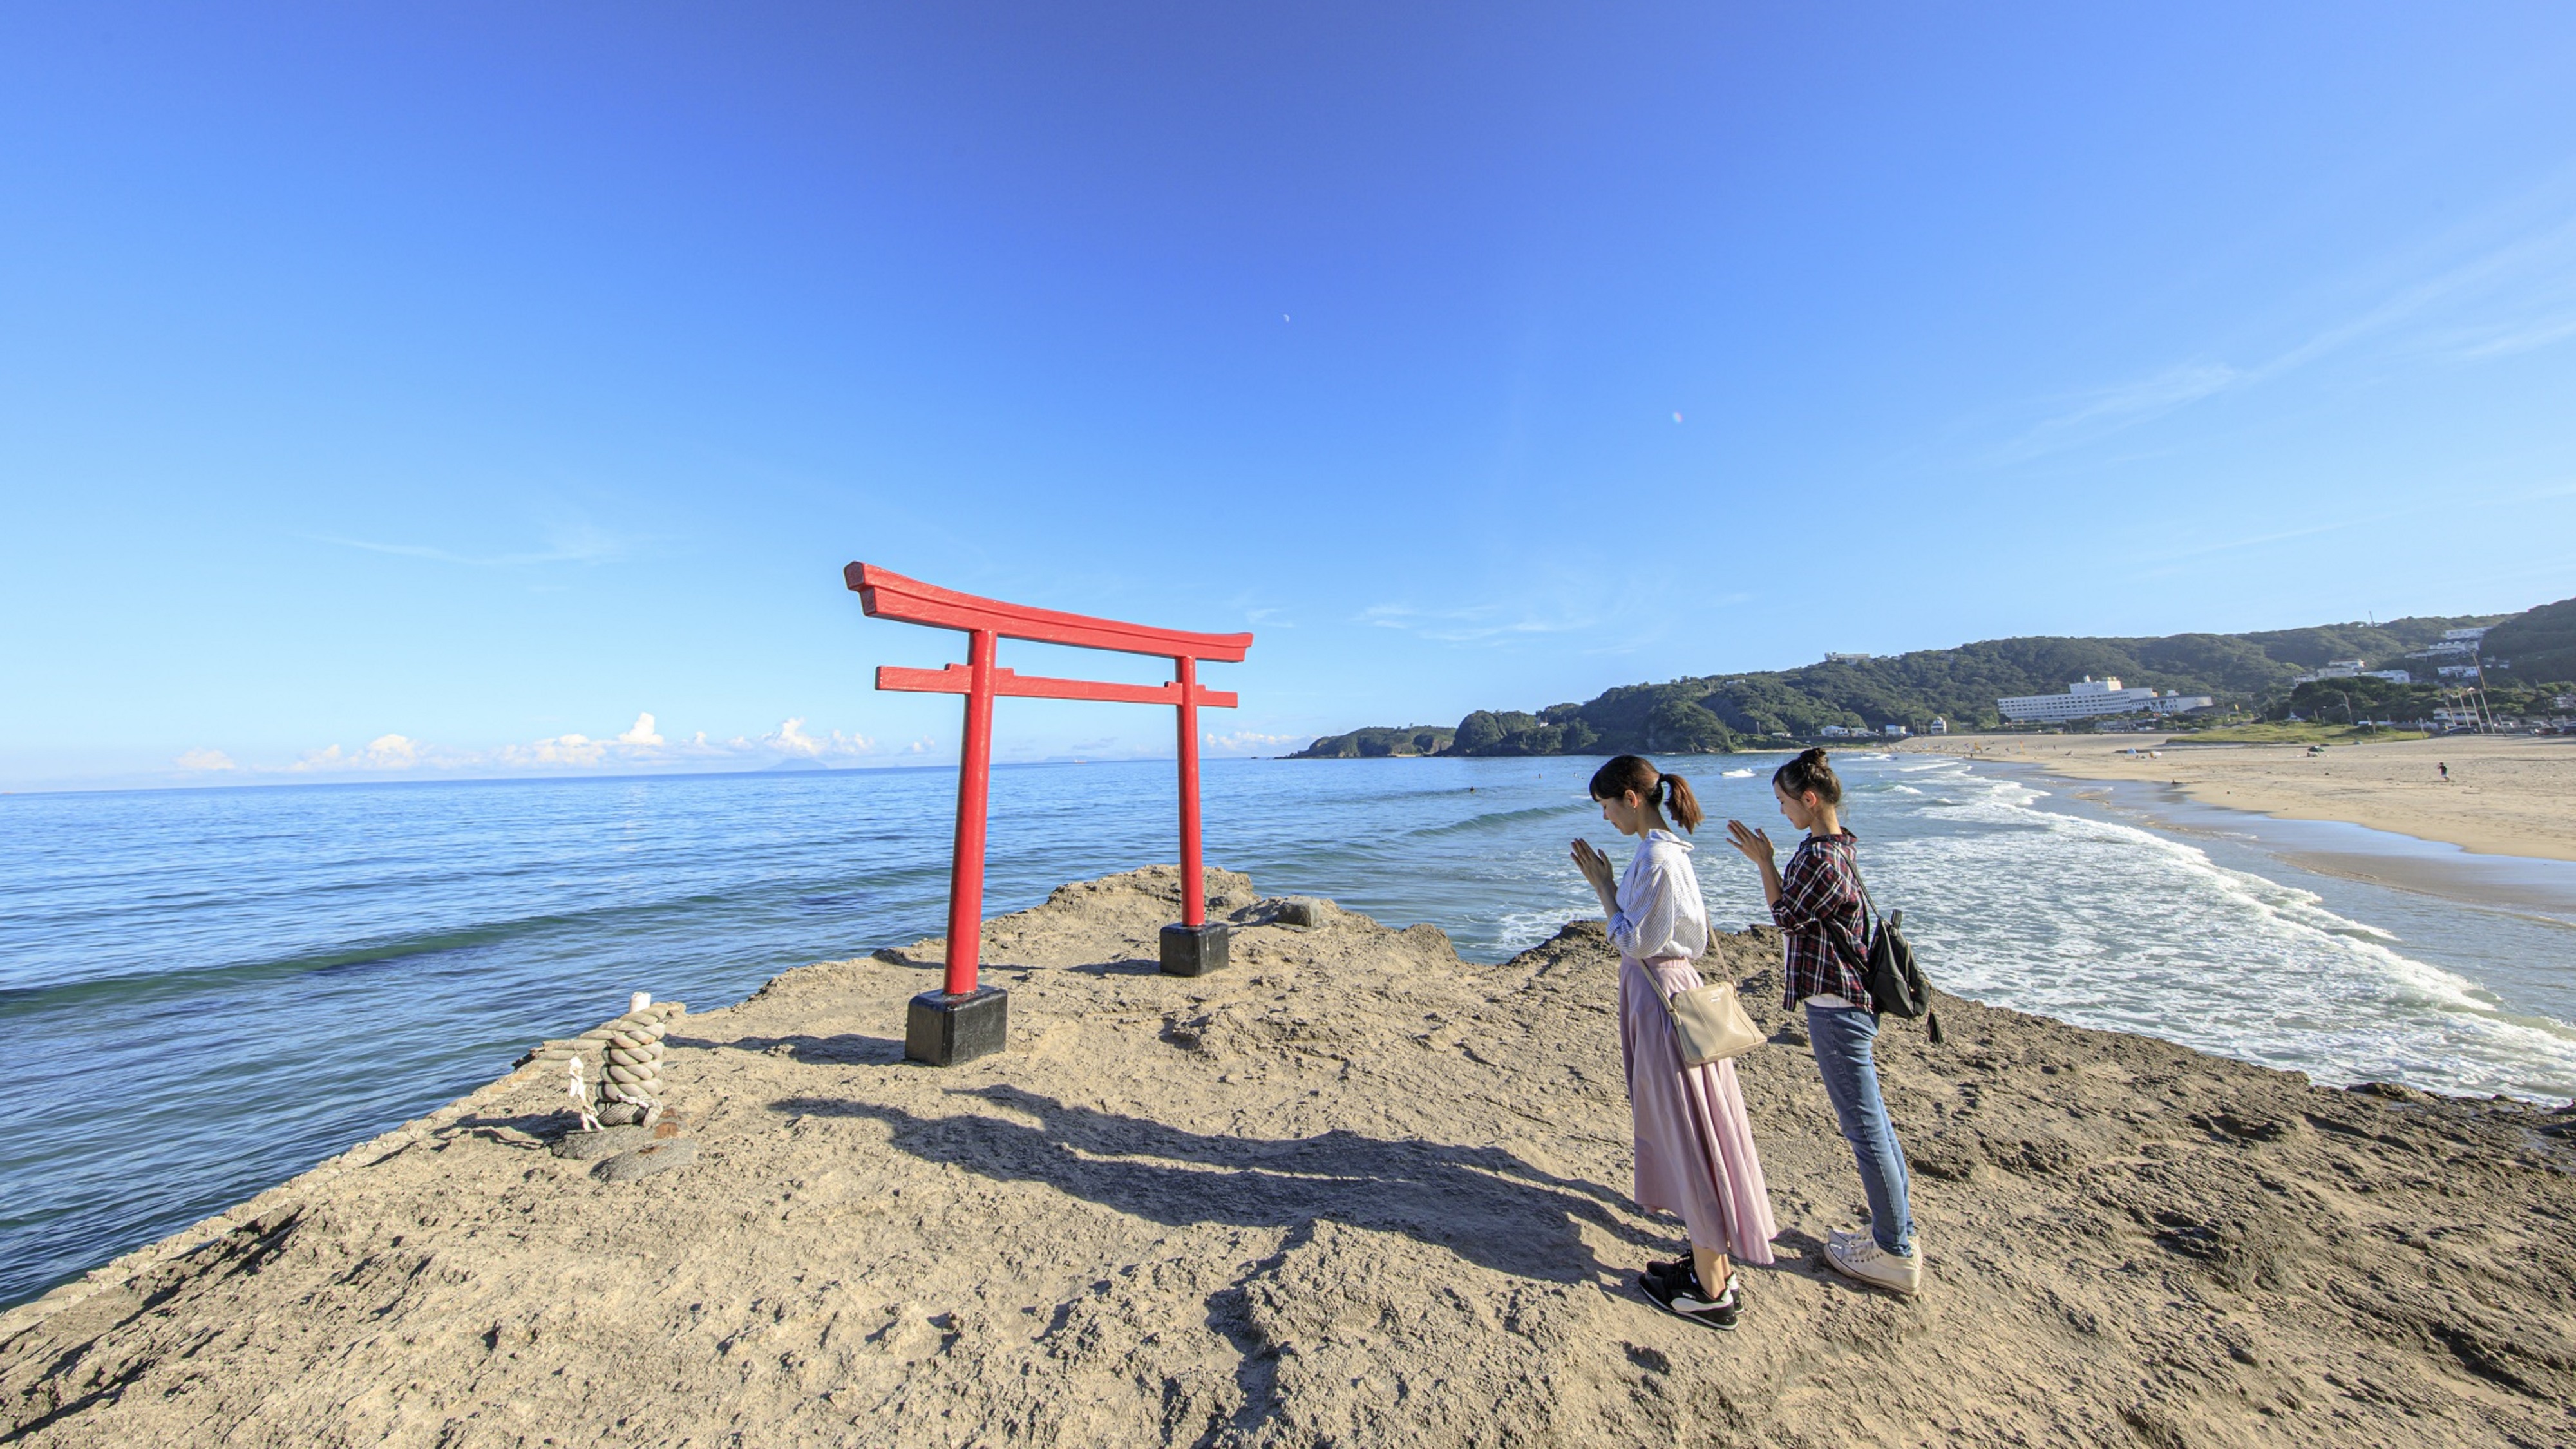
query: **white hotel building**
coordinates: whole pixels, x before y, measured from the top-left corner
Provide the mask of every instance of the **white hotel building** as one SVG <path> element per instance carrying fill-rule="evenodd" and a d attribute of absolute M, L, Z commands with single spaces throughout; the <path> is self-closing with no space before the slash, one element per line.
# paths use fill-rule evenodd
<path fill-rule="evenodd" d="M 2065 694 L 2004 697 L 1997 700 L 1999 712 L 2005 720 L 2020 722 L 2055 722 L 2141 712 L 2164 714 L 2211 707 L 2215 701 L 2209 696 L 2159 695 L 2153 688 L 2124 688 L 2116 676 L 2097 681 L 2089 677 L 2069 685 Z"/>

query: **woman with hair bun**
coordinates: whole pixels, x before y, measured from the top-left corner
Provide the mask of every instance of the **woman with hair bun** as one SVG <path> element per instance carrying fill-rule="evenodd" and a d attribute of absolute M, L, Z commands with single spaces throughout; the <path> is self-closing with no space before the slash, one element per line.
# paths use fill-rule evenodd
<path fill-rule="evenodd" d="M 1653 1302 L 1684 1318 L 1720 1329 L 1735 1328 L 1741 1305 L 1741 1289 L 1731 1259 L 1761 1266 L 1774 1261 L 1768 1242 L 1777 1230 L 1740 1090 L 1731 1061 L 1684 1067 L 1663 996 L 1694 990 L 1703 984 L 1692 963 L 1709 946 L 1707 911 L 1689 857 L 1692 847 L 1673 832 L 1663 811 L 1686 831 L 1694 831 L 1704 815 L 1685 778 L 1660 772 L 1644 758 L 1623 754 L 1601 767 L 1589 785 L 1605 820 L 1640 842 L 1625 872 L 1614 884 L 1609 860 L 1582 838 L 1572 842 L 1572 858 L 1599 897 L 1619 959 L 1621 1046 L 1632 1110 L 1636 1200 L 1648 1210 L 1677 1213 L 1688 1230 L 1692 1252 L 1685 1259 L 1650 1263 L 1638 1284 Z"/>
<path fill-rule="evenodd" d="M 1825 1253 L 1829 1266 L 1849 1277 L 1909 1296 L 1921 1292 L 1923 1274 L 1918 1235 L 1910 1214 L 1906 1161 L 1886 1112 L 1874 1060 L 1877 1017 L 1868 986 L 1864 903 L 1854 858 L 1855 838 L 1838 819 L 1842 788 L 1823 748 L 1810 748 L 1774 772 L 1773 786 L 1780 813 L 1806 834 L 1783 871 L 1774 865 L 1774 846 L 1766 832 L 1729 820 L 1730 841 L 1758 867 L 1772 916 L 1784 933 L 1785 1006 L 1803 1008 L 1815 1060 L 1862 1179 L 1871 1221 L 1865 1233 L 1832 1232 Z"/>

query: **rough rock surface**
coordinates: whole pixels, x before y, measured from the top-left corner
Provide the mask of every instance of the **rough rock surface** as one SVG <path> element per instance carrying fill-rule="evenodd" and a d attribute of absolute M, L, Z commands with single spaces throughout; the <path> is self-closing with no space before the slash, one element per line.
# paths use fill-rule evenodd
<path fill-rule="evenodd" d="M 1720 951 L 1775 1040 L 1742 1067 L 1783 1230 L 1779 1266 L 1751 1272 L 1744 1329 L 1724 1336 L 1658 1313 L 1629 1284 L 1679 1234 L 1632 1208 L 1611 954 L 1591 924 L 1495 967 L 1461 965 L 1440 932 L 1323 910 L 1312 927 L 1247 924 L 1227 973 L 1183 981 L 1157 974 L 1155 931 L 1178 912 L 1170 868 L 1064 886 L 1044 906 L 987 924 L 988 979 L 1012 990 L 1011 1049 L 948 1072 L 900 1062 L 904 1000 L 928 981 L 938 942 L 787 972 L 741 1006 L 688 1018 L 668 1045 L 697 1160 L 637 1183 L 611 1184 L 548 1152 L 560 1087 L 540 1063 L 0 1320 L 0 1441 L 38 1445 L 1507 1444 L 2566 1445 L 2576 1430 L 2576 1153 L 2561 1115 L 2522 1105 L 2335 1090 L 2161 1043 L 1945 1000 L 1946 1048 L 1897 1025 L 1884 1048 L 1893 1107 L 1913 1155 L 1932 1286 L 1918 1303 L 1841 1285 L 1817 1266 L 1824 1231 L 1858 1221 L 1858 1184 L 1800 1042 L 1767 990 L 1776 943 L 1766 930 L 1725 939 Z M 1243 877 L 1210 873 L 1220 912 L 1266 921 Z"/>
<path fill-rule="evenodd" d="M 550 1148 L 556 1156 L 575 1161 L 593 1162 L 613 1157 L 654 1142 L 654 1131 L 636 1124 L 604 1126 L 596 1131 L 569 1130 L 556 1139 Z"/>

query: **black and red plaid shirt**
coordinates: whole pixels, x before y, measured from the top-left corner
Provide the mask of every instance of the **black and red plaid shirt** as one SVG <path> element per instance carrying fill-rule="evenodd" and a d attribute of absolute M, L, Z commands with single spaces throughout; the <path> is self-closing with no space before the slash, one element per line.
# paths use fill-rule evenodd
<path fill-rule="evenodd" d="M 1853 855 L 1856 839 L 1847 829 L 1831 836 L 1810 836 L 1797 847 L 1782 874 L 1781 897 L 1771 905 L 1772 916 L 1784 933 L 1784 1002 L 1792 1010 L 1809 997 L 1822 995 L 1842 998 L 1856 1007 L 1869 1008 L 1871 1001 L 1864 974 L 1867 952 L 1864 935 L 1864 905 Z"/>

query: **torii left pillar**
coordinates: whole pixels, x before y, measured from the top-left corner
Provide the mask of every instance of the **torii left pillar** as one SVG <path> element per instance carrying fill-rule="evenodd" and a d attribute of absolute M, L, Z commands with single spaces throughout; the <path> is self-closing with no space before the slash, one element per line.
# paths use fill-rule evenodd
<path fill-rule="evenodd" d="M 967 632 L 968 661 L 933 670 L 880 666 L 876 686 L 884 690 L 963 694 L 965 700 L 943 990 L 916 995 L 908 1011 L 905 1054 L 912 1059 L 947 1066 L 1000 1050 L 1007 1038 L 1007 995 L 977 982 L 988 805 L 993 699 L 1008 696 L 1166 704 L 1176 707 L 1178 729 L 1181 922 L 1161 930 L 1161 963 L 1165 973 L 1194 976 L 1226 965 L 1228 929 L 1206 921 L 1200 834 L 1198 708 L 1235 706 L 1236 694 L 1206 689 L 1196 678 L 1199 661 L 1241 662 L 1254 636 L 1190 633 L 1009 604 L 927 585 L 857 561 L 845 568 L 845 582 L 870 616 Z M 1139 685 L 1021 676 L 995 662 L 1000 637 L 1169 658 L 1175 677 L 1168 685 Z"/>

